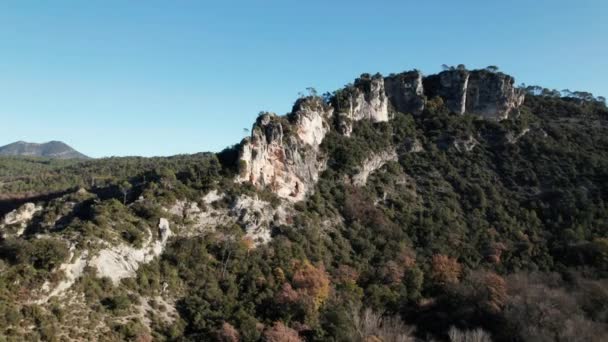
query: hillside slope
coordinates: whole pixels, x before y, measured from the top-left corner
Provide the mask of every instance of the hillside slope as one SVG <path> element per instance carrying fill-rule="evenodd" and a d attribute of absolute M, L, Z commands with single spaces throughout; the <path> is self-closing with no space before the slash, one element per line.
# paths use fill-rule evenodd
<path fill-rule="evenodd" d="M 298 99 L 286 117 L 264 112 L 255 122 L 251 136 L 220 153 L 164 158 L 116 158 L 77 162 L 0 159 L 0 185 L 7 194 L 0 227 L 0 322 L 0 336 L 20 340 L 52 340 L 267 341 L 400 341 L 433 340 L 555 341 L 602 341 L 608 339 L 608 137 L 608 109 L 600 99 L 566 96 L 540 87 L 516 88 L 512 77 L 492 70 L 469 71 L 456 68 L 425 77 L 415 70 L 386 77 L 364 74 L 349 86 L 321 97 L 314 94 Z"/>
<path fill-rule="evenodd" d="M 16 156 L 39 157 L 58 159 L 88 159 L 88 157 L 72 148 L 63 142 L 57 141 L 53 141 L 41 144 L 35 143 L 30 143 L 22 141 L 16 142 L 0 147 L 0 156 Z"/>

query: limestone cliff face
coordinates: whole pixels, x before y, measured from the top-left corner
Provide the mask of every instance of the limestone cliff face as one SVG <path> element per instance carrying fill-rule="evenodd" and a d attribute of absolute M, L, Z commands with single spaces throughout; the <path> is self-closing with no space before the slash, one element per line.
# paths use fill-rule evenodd
<path fill-rule="evenodd" d="M 466 103 L 467 91 L 470 74 L 468 70 L 448 70 L 435 75 L 428 76 L 424 80 L 424 87 L 425 95 L 429 98 L 437 96 L 441 97 L 448 108 L 452 112 L 460 114 L 464 114 L 466 110 Z"/>
<path fill-rule="evenodd" d="M 252 135 L 243 142 L 240 154 L 241 167 L 240 174 L 237 178 L 237 182 L 249 182 L 260 188 L 266 187 L 281 197 L 294 201 L 302 200 L 316 182 L 324 163 L 318 157 L 319 146 L 330 128 L 329 121 L 334 109 L 327 105 L 317 96 L 298 100 L 294 106 L 292 113 L 286 117 L 280 117 L 273 114 L 264 114 L 258 118 L 252 130 Z"/>
<path fill-rule="evenodd" d="M 506 119 L 514 111 L 523 104 L 524 98 L 524 92 L 514 87 L 514 78 L 502 73 L 494 73 L 483 70 L 477 70 L 470 73 L 466 97 L 466 112 L 484 117 L 488 119 L 499 120 Z"/>
<path fill-rule="evenodd" d="M 390 102 L 395 110 L 402 113 L 410 113 L 416 115 L 422 114 L 425 104 L 425 100 L 423 84 L 423 75 L 418 71 L 415 70 L 395 75 L 391 75 L 385 79 L 386 92 Z"/>
<path fill-rule="evenodd" d="M 418 70 L 410 71 L 384 78 L 379 74 L 374 75 L 364 74 L 352 84 L 336 92 L 329 104 L 319 97 L 312 96 L 299 99 L 286 117 L 268 113 L 259 116 L 253 127 L 251 136 L 243 141 L 240 148 L 240 171 L 236 181 L 242 183 L 249 182 L 260 189 L 266 188 L 283 198 L 293 201 L 303 200 L 317 182 L 320 172 L 325 168 L 325 159 L 319 147 L 327 133 L 332 129 L 343 135 L 351 136 L 354 121 L 369 120 L 373 122 L 388 122 L 394 111 L 403 113 L 422 114 L 428 97 L 440 96 L 451 111 L 459 114 L 470 113 L 487 119 L 500 120 L 505 118 L 523 103 L 523 94 L 513 86 L 513 77 L 500 73 L 494 73 L 484 70 L 471 71 L 456 69 L 425 77 Z M 415 150 L 421 150 L 421 146 L 415 146 Z"/>
<path fill-rule="evenodd" d="M 524 93 L 514 87 L 514 78 L 505 74 L 492 72 L 485 70 L 477 70 L 471 71 L 458 69 L 445 71 L 436 75 L 432 75 L 424 79 L 424 92 L 428 98 L 439 96 L 443 99 L 450 111 L 459 114 L 468 113 L 492 120 L 504 120 L 524 102 Z"/>
<path fill-rule="evenodd" d="M 389 120 L 388 102 L 384 82 L 384 78 L 379 74 L 372 76 L 364 73 L 361 77 L 355 80 L 354 85 L 348 87 L 339 92 L 335 101 L 337 108 L 337 127 L 340 133 L 349 136 L 352 131 L 352 126 L 353 122 L 365 119 L 375 122 L 385 122 Z"/>

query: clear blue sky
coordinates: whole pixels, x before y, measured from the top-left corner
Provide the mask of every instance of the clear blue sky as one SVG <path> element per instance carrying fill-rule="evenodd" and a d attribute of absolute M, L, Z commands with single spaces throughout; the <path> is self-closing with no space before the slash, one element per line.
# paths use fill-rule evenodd
<path fill-rule="evenodd" d="M 441 64 L 465 64 L 470 68 L 494 65 L 515 76 L 518 83 L 537 84 L 552 88 L 590 91 L 597 95 L 608 95 L 608 0 L 542 1 L 326 1 L 150 1 L 49 1 L 1 0 L 0 5 L 0 145 L 19 140 L 38 142 L 62 140 L 84 153 L 96 157 L 115 155 L 167 155 L 219 150 L 240 140 L 260 110 L 287 113 L 300 91 L 311 85 L 321 92 L 339 88 L 364 72 L 380 72 L 384 74 L 417 68 L 428 74 L 439 71 Z"/>

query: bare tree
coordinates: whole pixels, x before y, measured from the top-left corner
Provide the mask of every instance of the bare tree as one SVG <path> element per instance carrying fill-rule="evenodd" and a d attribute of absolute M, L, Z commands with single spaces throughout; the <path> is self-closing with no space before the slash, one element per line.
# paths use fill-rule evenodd
<path fill-rule="evenodd" d="M 380 340 L 384 342 L 410 342 L 415 340 L 412 336 L 414 328 L 405 325 L 399 317 L 391 316 L 383 316 L 375 312 L 368 308 L 362 311 L 355 306 L 353 306 L 352 318 L 358 340 L 361 341 L 369 341 Z"/>
<path fill-rule="evenodd" d="M 469 330 L 461 331 L 454 327 L 451 327 L 448 333 L 451 342 L 492 342 L 490 335 L 481 329 Z"/>

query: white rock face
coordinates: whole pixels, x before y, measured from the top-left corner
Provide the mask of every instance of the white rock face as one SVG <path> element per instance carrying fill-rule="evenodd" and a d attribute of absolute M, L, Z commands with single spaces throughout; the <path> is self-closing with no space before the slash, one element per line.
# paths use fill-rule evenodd
<path fill-rule="evenodd" d="M 328 121 L 333 114 L 333 108 L 323 104 L 320 98 L 304 98 L 295 103 L 293 114 L 297 134 L 301 141 L 315 149 L 319 146 L 330 129 Z"/>
<path fill-rule="evenodd" d="M 216 209 L 210 206 L 203 210 L 194 202 L 179 201 L 173 206 L 175 207 L 168 210 L 180 212 L 187 226 L 180 229 L 180 235 L 191 236 L 215 230 L 219 226 L 238 224 L 244 228 L 247 236 L 251 238 L 256 244 L 260 244 L 267 243 L 270 239 L 271 228 L 277 225 L 286 224 L 291 215 L 292 207 L 287 203 L 282 203 L 277 207 L 273 207 L 271 203 L 262 200 L 256 197 L 242 195 L 235 200 L 228 208 L 222 208 Z M 223 194 L 218 196 L 223 199 Z"/>
<path fill-rule="evenodd" d="M 238 222 L 245 227 L 246 235 L 252 239 L 257 244 L 263 244 L 271 241 L 271 229 L 273 225 L 285 224 L 288 213 L 287 209 L 282 205 L 274 209 L 270 203 L 259 199 L 246 196 L 241 196 L 231 209 L 232 216 L 237 217 Z"/>
<path fill-rule="evenodd" d="M 203 202 L 207 204 L 210 204 L 224 198 L 225 195 L 223 194 L 218 194 L 220 193 L 216 190 L 212 190 L 203 197 Z"/>
<path fill-rule="evenodd" d="M 470 71 L 460 68 L 425 77 L 417 70 L 389 76 L 385 79 L 379 74 L 373 76 L 366 74 L 355 80 L 354 84 L 338 91 L 332 101 L 333 108 L 318 97 L 309 97 L 298 100 L 291 113 L 284 117 L 268 114 L 260 115 L 253 127 L 251 137 L 244 140 L 240 150 L 239 176 L 235 180 L 240 183 L 249 182 L 259 189 L 266 188 L 280 197 L 293 202 L 302 200 L 311 192 L 326 164 L 326 157 L 320 153 L 319 146 L 332 127 L 345 136 L 351 136 L 354 123 L 360 120 L 369 120 L 376 123 L 390 121 L 389 107 L 401 113 L 423 114 L 427 98 L 439 96 L 451 111 L 460 114 L 468 113 L 492 120 L 502 120 L 521 105 L 524 98 L 522 92 L 513 86 L 515 80 L 508 75 L 482 70 Z M 476 140 L 455 143 L 457 150 L 468 151 L 476 145 Z M 409 146 L 404 146 L 409 152 L 423 151 L 421 144 L 415 141 Z"/>
<path fill-rule="evenodd" d="M 18 237 L 22 235 L 30 222 L 36 213 L 42 210 L 43 207 L 37 206 L 33 203 L 26 203 L 19 208 L 12 211 L 5 215 L 4 219 L 0 225 L 0 232 L 3 237 L 14 236 Z M 7 231 L 8 226 L 11 226 L 14 230 L 14 235 Z"/>
<path fill-rule="evenodd" d="M 358 173 L 352 177 L 352 181 L 353 185 L 358 186 L 364 186 L 370 174 L 384 166 L 388 161 L 398 161 L 398 156 L 396 151 L 392 150 L 377 154 L 367 159 L 363 164 L 360 169 Z"/>
<path fill-rule="evenodd" d="M 303 200 L 317 182 L 319 175 L 325 168 L 325 158 L 319 154 L 319 146 L 330 129 L 330 124 L 335 110 L 318 97 L 307 97 L 297 101 L 291 113 L 286 117 L 279 117 L 273 114 L 265 114 L 259 117 L 253 127 L 251 137 L 245 140 L 240 151 L 241 171 L 236 181 L 240 183 L 249 182 L 259 188 L 268 188 L 280 197 L 294 202 Z M 374 76 L 364 75 L 355 81 L 355 85 L 347 89 L 344 101 L 341 105 L 339 125 L 341 134 L 349 135 L 352 130 L 352 122 L 365 119 L 374 122 L 384 122 L 389 120 L 388 101 L 385 91 L 383 78 L 379 75 Z"/>
<path fill-rule="evenodd" d="M 440 96 L 451 111 L 458 114 L 469 113 L 490 120 L 502 120 L 507 118 L 522 105 L 525 98 L 524 92 L 514 86 L 514 78 L 503 73 L 484 70 L 476 70 L 470 71 L 462 69 L 444 71 L 436 75 L 431 75 L 424 80 L 424 89 L 427 97 Z"/>
<path fill-rule="evenodd" d="M 96 268 L 100 277 L 108 277 L 117 285 L 121 279 L 134 276 L 140 264 L 152 261 L 156 257 L 162 253 L 168 239 L 172 234 L 169 227 L 169 223 L 166 219 L 161 218 L 158 226 L 160 239 L 152 241 L 152 234 L 150 234 L 148 239 L 142 248 L 136 248 L 123 244 L 116 246 L 110 246 L 102 250 L 89 261 L 89 266 Z"/>
<path fill-rule="evenodd" d="M 372 76 L 365 74 L 356 79 L 354 85 L 344 89 L 344 95 L 342 99 L 338 101 L 339 108 L 337 109 L 338 121 L 338 129 L 340 133 L 349 137 L 352 132 L 354 122 L 366 119 L 375 122 L 385 122 L 389 120 L 388 105 L 389 101 L 386 93 L 383 76 L 378 75 Z"/>
<path fill-rule="evenodd" d="M 87 264 L 88 255 L 88 251 L 84 250 L 78 258 L 69 263 L 62 264 L 58 269 L 64 273 L 65 278 L 58 283 L 53 289 L 50 288 L 50 284 L 48 281 L 43 284 L 42 291 L 46 292 L 48 293 L 35 302 L 39 304 L 47 302 L 51 298 L 60 295 L 70 288 L 82 274 Z M 74 259 L 74 247 L 72 246 L 70 250 L 70 260 Z"/>
<path fill-rule="evenodd" d="M 385 80 L 386 93 L 389 100 L 395 110 L 401 113 L 409 113 L 415 115 L 419 115 L 423 112 L 425 105 L 425 101 L 423 83 L 423 76 L 421 72 L 416 70 L 411 71 L 389 76 Z"/>
<path fill-rule="evenodd" d="M 240 154 L 240 160 L 243 166 L 236 181 L 241 183 L 250 182 L 259 188 L 267 187 L 279 196 L 294 202 L 302 200 L 317 181 L 319 173 L 324 167 L 324 162 L 319 160 L 318 148 L 329 129 L 329 120 L 334 110 L 323 103 L 320 98 L 310 97 L 298 101 L 289 119 L 271 114 L 265 114 L 259 117 L 252 130 L 252 136 L 244 142 Z"/>
<path fill-rule="evenodd" d="M 355 83 L 355 90 L 353 95 L 350 99 L 350 109 L 348 113 L 350 117 L 353 121 L 357 121 L 365 119 L 371 120 L 373 122 L 385 122 L 389 120 L 388 109 L 388 100 L 385 91 L 384 80 L 380 75 L 379 77 L 365 78 L 358 79 Z"/>

